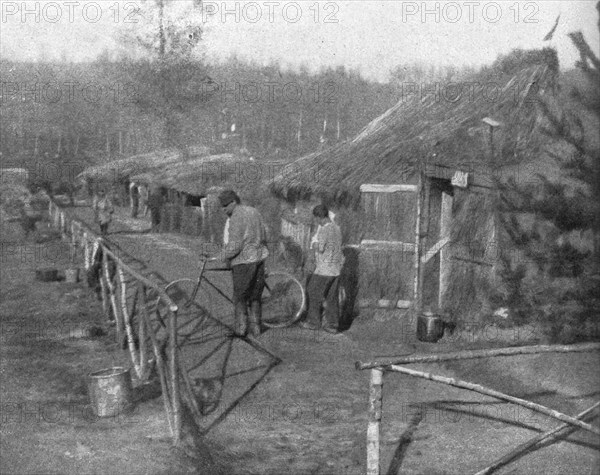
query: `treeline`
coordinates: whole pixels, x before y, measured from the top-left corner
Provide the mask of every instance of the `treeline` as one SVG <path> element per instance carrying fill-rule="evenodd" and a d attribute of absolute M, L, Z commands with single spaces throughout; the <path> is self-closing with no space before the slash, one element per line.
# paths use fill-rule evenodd
<path fill-rule="evenodd" d="M 450 77 L 448 70 L 413 65 L 396 69 L 387 83 L 369 82 L 357 72 L 340 67 L 311 74 L 306 67 L 296 71 L 283 69 L 278 63 L 262 66 L 231 58 L 219 64 L 208 65 L 201 62 L 162 63 L 158 61 L 124 59 L 117 61 L 102 56 L 94 63 L 29 63 L 1 62 L 0 127 L 2 166 L 25 166 L 32 169 L 40 165 L 88 164 L 173 146 L 185 150 L 196 145 L 211 145 L 216 152 L 243 150 L 257 158 L 276 154 L 283 157 L 296 157 L 353 137 L 371 120 L 399 101 L 401 82 L 409 80 L 432 81 Z"/>

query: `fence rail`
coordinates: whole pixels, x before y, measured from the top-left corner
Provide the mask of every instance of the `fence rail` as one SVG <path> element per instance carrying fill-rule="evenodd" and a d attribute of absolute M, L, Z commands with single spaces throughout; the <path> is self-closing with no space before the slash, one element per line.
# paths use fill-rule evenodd
<path fill-rule="evenodd" d="M 182 394 L 192 407 L 195 400 L 188 384 L 180 385 L 181 378 L 185 380 L 187 375 L 178 362 L 179 352 L 177 337 L 177 325 L 178 307 L 164 290 L 162 285 L 146 277 L 124 261 L 125 253 L 115 252 L 116 246 L 99 236 L 84 223 L 71 217 L 51 198 L 49 204 L 49 214 L 51 223 L 70 244 L 72 258 L 81 252 L 86 271 L 90 270 L 94 265 L 98 266 L 101 298 L 104 313 L 110 319 L 114 319 L 116 326 L 116 337 L 118 345 L 122 348 L 128 345 L 136 375 L 142 381 L 147 380 L 155 368 L 160 381 L 167 420 L 175 446 L 181 442 L 182 416 Z"/>
<path fill-rule="evenodd" d="M 399 365 L 418 363 L 434 363 L 488 357 L 511 356 L 527 354 L 533 354 L 600 351 L 600 342 L 572 345 L 543 345 L 453 352 L 431 355 L 420 355 L 402 356 L 369 362 L 356 362 L 355 367 L 359 370 L 370 370 L 368 421 L 367 434 L 367 475 L 380 475 L 380 429 L 382 417 L 384 373 L 394 372 L 414 377 L 421 378 L 475 392 L 525 407 L 564 422 L 560 427 L 540 435 L 521 445 L 481 471 L 475 475 L 488 474 L 518 458 L 521 454 L 540 443 L 557 437 L 575 429 L 583 429 L 600 436 L 600 428 L 583 421 L 583 419 L 597 409 L 600 403 L 596 404 L 574 417 L 570 416 L 536 403 L 508 395 L 480 385 L 456 379 L 410 369 Z"/>

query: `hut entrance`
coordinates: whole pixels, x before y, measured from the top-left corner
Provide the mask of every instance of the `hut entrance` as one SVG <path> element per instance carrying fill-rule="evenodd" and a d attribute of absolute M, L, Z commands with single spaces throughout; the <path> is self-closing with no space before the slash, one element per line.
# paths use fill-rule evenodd
<path fill-rule="evenodd" d="M 360 246 L 360 306 L 371 306 L 408 308 L 412 305 L 417 282 L 415 270 L 418 245 L 418 230 L 417 225 L 419 186 L 412 184 L 382 185 L 377 184 L 363 184 L 361 188 L 361 201 L 365 225 L 363 237 Z"/>
<path fill-rule="evenodd" d="M 444 298 L 449 286 L 450 271 L 450 236 L 454 190 L 451 180 L 423 176 L 419 185 L 408 184 L 388 185 L 365 184 L 361 186 L 361 201 L 365 224 L 364 237 L 360 244 L 361 306 L 375 306 L 440 310 L 444 304 Z"/>

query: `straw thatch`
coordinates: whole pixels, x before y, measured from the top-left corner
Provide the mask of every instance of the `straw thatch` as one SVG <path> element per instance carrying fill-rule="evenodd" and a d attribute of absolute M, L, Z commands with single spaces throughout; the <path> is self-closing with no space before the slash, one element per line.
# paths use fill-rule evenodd
<path fill-rule="evenodd" d="M 214 188 L 225 187 L 231 187 L 238 190 L 257 185 L 256 179 L 249 179 L 250 175 L 249 168 L 253 167 L 254 163 L 252 159 L 243 156 L 227 153 L 225 154 L 196 157 L 183 161 L 169 162 L 157 167 L 152 168 L 141 173 L 131 175 L 131 180 L 142 184 L 155 185 L 196 196 L 207 196 Z"/>
<path fill-rule="evenodd" d="M 213 189 L 221 187 L 232 187 L 239 190 L 256 188 L 262 180 L 262 173 L 258 173 L 254 168 L 258 168 L 257 162 L 242 154 L 225 153 L 212 156 L 208 147 L 193 147 L 188 150 L 187 156 L 177 150 L 163 150 L 111 161 L 104 164 L 88 167 L 79 175 L 80 179 L 101 182 L 119 183 L 129 180 L 142 184 L 157 186 L 197 196 L 206 196 Z"/>
<path fill-rule="evenodd" d="M 140 154 L 125 158 L 116 160 L 112 160 L 102 164 L 88 167 L 79 175 L 80 179 L 89 179 L 100 181 L 118 182 L 133 175 L 140 174 L 165 165 L 169 163 L 175 163 L 180 162 L 183 158 L 183 152 L 176 150 L 168 149 L 149 153 Z M 205 156 L 209 154 L 208 148 L 203 147 L 199 147 L 190 152 L 193 158 Z"/>
<path fill-rule="evenodd" d="M 510 165 L 533 157 L 539 152 L 541 117 L 535 103 L 554 91 L 558 69 L 557 53 L 552 49 L 527 51 L 518 50 L 499 59 L 490 67 L 473 76 L 451 85 L 444 84 L 416 85 L 403 87 L 401 100 L 393 107 L 369 124 L 350 142 L 341 143 L 329 149 L 306 156 L 294 162 L 293 170 L 275 177 L 270 187 L 274 194 L 289 201 L 303 200 L 315 195 L 327 202 L 339 205 L 356 205 L 359 201 L 361 184 L 370 183 L 391 184 L 413 182 L 419 170 L 428 167 L 434 177 L 436 167 L 467 170 L 477 177 L 489 177 L 489 127 L 481 121 L 488 116 L 503 125 L 494 134 L 494 166 Z"/>

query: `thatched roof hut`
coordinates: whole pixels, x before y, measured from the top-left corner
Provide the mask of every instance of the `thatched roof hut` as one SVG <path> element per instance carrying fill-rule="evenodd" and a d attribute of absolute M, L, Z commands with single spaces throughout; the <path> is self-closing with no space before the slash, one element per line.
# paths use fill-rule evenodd
<path fill-rule="evenodd" d="M 298 206 L 305 202 L 319 200 L 338 210 L 343 233 L 360 255 L 350 273 L 360 275 L 359 295 L 365 300 L 418 309 L 426 307 L 464 316 L 466 310 L 480 310 L 496 280 L 500 249 L 507 250 L 503 234 L 498 225 L 496 179 L 506 173 L 514 176 L 523 164 L 541 161 L 546 138 L 542 132 L 545 120 L 536 103 L 552 99 L 557 88 L 558 62 L 554 49 L 528 51 L 517 50 L 471 77 L 452 84 L 404 84 L 397 104 L 365 127 L 353 140 L 301 158 L 286 173 L 276 176 L 269 187 L 275 195 Z"/>
<path fill-rule="evenodd" d="M 88 167 L 79 175 L 79 179 L 88 179 L 100 182 L 117 182 L 128 179 L 133 175 L 150 171 L 156 168 L 162 167 L 169 163 L 177 163 L 183 161 L 183 155 L 181 151 L 172 149 L 163 150 L 136 155 Z M 190 156 L 194 158 L 210 155 L 208 147 L 197 147 L 190 151 Z"/>
<path fill-rule="evenodd" d="M 307 199 L 314 195 L 330 203 L 350 205 L 359 203 L 361 185 L 367 183 L 399 183 L 416 182 L 419 171 L 428 166 L 432 174 L 451 175 L 444 168 L 469 170 L 474 180 L 489 181 L 488 160 L 490 156 L 489 126 L 481 121 L 488 116 L 502 125 L 494 133 L 494 165 L 500 167 L 522 162 L 538 155 L 540 144 L 540 116 L 535 103 L 554 90 L 558 67 L 556 52 L 551 49 L 527 51 L 518 50 L 494 62 L 492 66 L 473 76 L 455 83 L 422 85 L 405 83 L 401 89 L 401 99 L 397 104 L 365 127 L 353 140 L 304 157 L 296 161 L 292 170 L 275 178 L 270 189 L 278 196 L 290 201 Z"/>
<path fill-rule="evenodd" d="M 244 175 L 247 168 L 252 166 L 253 160 L 244 156 L 225 153 L 224 154 L 195 157 L 185 161 L 169 162 L 147 170 L 141 173 L 132 174 L 130 179 L 138 184 L 155 185 L 190 195 L 205 197 L 214 188 L 229 186 L 238 189 L 247 185 L 247 180 L 244 180 Z"/>

